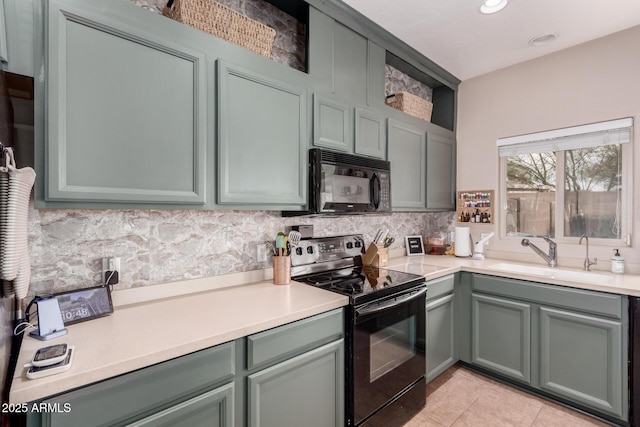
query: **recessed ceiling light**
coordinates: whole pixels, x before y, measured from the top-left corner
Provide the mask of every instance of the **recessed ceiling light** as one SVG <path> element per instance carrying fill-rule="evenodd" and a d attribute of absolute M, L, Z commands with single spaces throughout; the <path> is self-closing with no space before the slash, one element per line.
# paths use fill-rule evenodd
<path fill-rule="evenodd" d="M 529 42 L 529 45 L 533 47 L 539 47 L 544 46 L 554 41 L 558 38 L 558 34 L 556 33 L 551 33 L 532 38 Z"/>
<path fill-rule="evenodd" d="M 480 7 L 480 12 L 484 14 L 490 14 L 495 13 L 503 9 L 507 4 L 509 0 L 486 0 Z"/>

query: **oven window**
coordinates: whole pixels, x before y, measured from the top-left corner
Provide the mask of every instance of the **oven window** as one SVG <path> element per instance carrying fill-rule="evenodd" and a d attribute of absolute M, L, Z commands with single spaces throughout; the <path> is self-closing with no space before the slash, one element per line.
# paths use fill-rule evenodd
<path fill-rule="evenodd" d="M 370 171 L 346 167 L 327 164 L 322 164 L 322 187 L 321 192 L 322 204 L 329 203 L 370 204 Z"/>
<path fill-rule="evenodd" d="M 389 326 L 370 335 L 370 382 L 373 382 L 415 356 L 416 342 L 415 343 L 416 331 L 416 315 Z"/>

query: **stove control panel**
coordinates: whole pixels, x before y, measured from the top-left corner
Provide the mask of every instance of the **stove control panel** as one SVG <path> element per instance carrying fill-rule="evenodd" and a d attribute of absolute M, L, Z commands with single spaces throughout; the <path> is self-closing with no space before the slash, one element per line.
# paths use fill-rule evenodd
<path fill-rule="evenodd" d="M 302 265 L 326 262 L 339 259 L 348 258 L 352 258 L 363 253 L 364 243 L 362 235 L 348 235 L 346 236 L 336 236 L 319 238 L 303 239 L 296 248 L 291 251 L 291 262 L 292 266 L 298 266 Z"/>

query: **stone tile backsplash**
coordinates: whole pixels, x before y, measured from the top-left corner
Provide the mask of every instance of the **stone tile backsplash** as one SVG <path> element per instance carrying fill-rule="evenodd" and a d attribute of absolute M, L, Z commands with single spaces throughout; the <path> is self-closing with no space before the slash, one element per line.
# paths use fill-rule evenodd
<path fill-rule="evenodd" d="M 280 212 L 264 211 L 235 211 L 61 210 L 30 210 L 29 238 L 32 269 L 31 294 L 43 294 L 99 285 L 101 281 L 101 261 L 103 257 L 121 256 L 121 288 L 151 285 L 181 280 L 248 271 L 270 267 L 272 263 L 258 263 L 256 259 L 256 244 L 275 238 L 278 231 L 285 231 L 286 227 L 295 224 L 314 224 L 315 236 L 324 236 L 357 233 L 363 234 L 366 241 L 372 240 L 378 228 L 388 228 L 396 240 L 391 248 L 404 247 L 404 235 L 427 235 L 434 231 L 453 229 L 455 213 L 395 213 L 388 215 L 299 218 L 282 218 Z"/>

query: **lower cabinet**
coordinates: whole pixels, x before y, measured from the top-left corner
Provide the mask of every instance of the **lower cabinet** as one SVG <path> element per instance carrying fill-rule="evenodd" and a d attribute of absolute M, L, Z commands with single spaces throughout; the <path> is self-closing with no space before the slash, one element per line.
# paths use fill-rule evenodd
<path fill-rule="evenodd" d="M 319 427 L 341 425 L 344 419 L 344 349 L 342 339 L 328 344 L 248 376 L 248 426 L 315 426 Z"/>
<path fill-rule="evenodd" d="M 344 320 L 341 308 L 174 359 L 36 402 L 64 409 L 58 412 L 27 414 L 27 427 L 145 426 L 196 427 L 224 426 L 228 427 L 241 426 L 279 427 L 284 426 L 325 426 L 342 425 L 344 418 Z"/>
<path fill-rule="evenodd" d="M 623 401 L 622 390 L 625 386 L 623 371 L 622 323 L 618 321 L 562 310 L 545 307 L 540 307 L 540 388 L 554 394 L 586 405 L 601 411 L 621 416 L 623 412 Z"/>
<path fill-rule="evenodd" d="M 428 289 L 426 307 L 426 364 L 426 379 L 429 383 L 458 361 L 458 350 L 456 310 L 454 288 L 454 274 L 427 282 Z"/>
<path fill-rule="evenodd" d="M 495 297 L 472 294 L 472 363 L 493 370 L 510 378 L 530 384 L 531 380 L 531 308 L 530 304 Z"/>
<path fill-rule="evenodd" d="M 472 290 L 470 294 L 472 315 L 469 324 L 471 331 L 470 363 L 593 413 L 624 421 L 628 420 L 628 382 L 627 361 L 628 329 L 627 296 L 618 295 L 477 274 L 473 274 Z"/>

